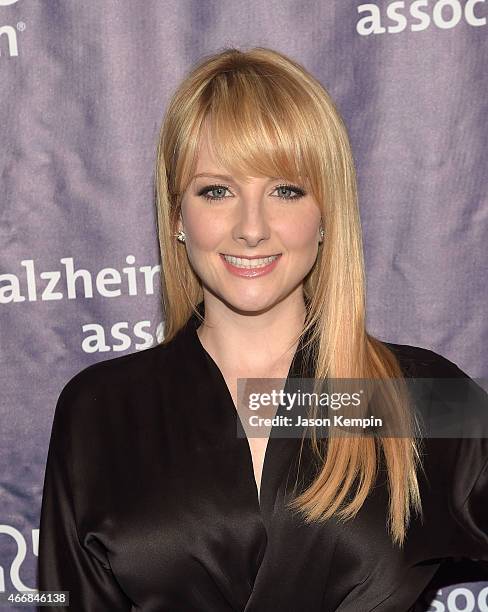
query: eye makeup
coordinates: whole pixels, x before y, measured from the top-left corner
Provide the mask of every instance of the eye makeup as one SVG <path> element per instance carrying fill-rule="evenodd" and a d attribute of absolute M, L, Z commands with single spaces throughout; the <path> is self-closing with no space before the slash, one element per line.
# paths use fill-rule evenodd
<path fill-rule="evenodd" d="M 283 183 L 275 186 L 274 191 L 279 189 L 293 192 L 296 194 L 291 196 L 277 195 L 280 199 L 287 200 L 296 200 L 306 195 L 306 192 L 301 188 L 293 184 Z M 220 190 L 229 190 L 228 186 L 221 184 L 211 184 L 213 185 L 208 185 L 198 190 L 197 195 L 208 200 L 220 200 L 225 199 L 225 197 L 213 196 L 208 195 L 209 192 Z"/>
<path fill-rule="evenodd" d="M 297 194 L 294 196 L 286 197 L 282 195 L 276 196 L 281 198 L 282 199 L 298 199 L 306 195 L 306 192 L 301 188 L 297 186 L 290 184 L 280 184 L 275 187 L 275 191 L 277 189 L 286 189 L 286 190 L 295 192 Z"/>

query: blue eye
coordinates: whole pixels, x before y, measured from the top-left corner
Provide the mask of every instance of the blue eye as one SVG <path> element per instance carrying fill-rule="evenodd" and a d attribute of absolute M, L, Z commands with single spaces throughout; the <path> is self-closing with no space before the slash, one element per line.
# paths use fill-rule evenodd
<path fill-rule="evenodd" d="M 287 200 L 291 200 L 298 199 L 304 196 L 305 192 L 301 188 L 291 185 L 280 185 L 275 188 L 281 193 L 277 197 Z M 293 191 L 296 195 L 286 195 Z"/>
<path fill-rule="evenodd" d="M 305 195 L 305 191 L 297 186 L 286 184 L 276 186 L 275 191 L 278 190 L 280 193 L 276 196 L 284 200 L 293 200 L 301 198 Z M 229 190 L 225 185 L 208 185 L 200 190 L 197 194 L 208 200 L 221 200 L 225 198 L 225 192 Z M 213 191 L 213 195 L 209 195 L 212 193 Z"/>
<path fill-rule="evenodd" d="M 225 186 L 221 185 L 210 185 L 205 187 L 198 192 L 198 195 L 204 197 L 208 200 L 219 200 L 224 199 L 224 192 L 229 189 Z M 208 196 L 209 192 L 213 192 L 217 195 L 209 195 Z"/>

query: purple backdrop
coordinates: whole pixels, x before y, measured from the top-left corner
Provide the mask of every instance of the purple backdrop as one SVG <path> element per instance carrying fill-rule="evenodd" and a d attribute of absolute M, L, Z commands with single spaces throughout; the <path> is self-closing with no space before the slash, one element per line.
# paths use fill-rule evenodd
<path fill-rule="evenodd" d="M 228 46 L 270 46 L 302 62 L 331 92 L 348 126 L 358 170 L 367 270 L 368 330 L 384 340 L 427 347 L 451 359 L 474 378 L 487 378 L 486 272 L 488 211 L 485 190 L 487 126 L 486 63 L 488 4 L 483 0 L 424 0 L 362 4 L 353 1 L 317 0 L 303 4 L 290 0 L 209 1 L 167 0 L 80 2 L 73 0 L 0 0 L 0 95 L 2 118 L 0 126 L 0 310 L 1 314 L 0 541 L 0 593 L 34 589 L 41 493 L 50 431 L 57 395 L 71 376 L 90 363 L 148 347 L 164 334 L 159 300 L 158 257 L 154 209 L 154 165 L 159 126 L 168 98 L 187 70 L 201 56 Z M 487 610 L 488 586 L 480 583 L 443 589 L 436 596 L 436 610 Z"/>

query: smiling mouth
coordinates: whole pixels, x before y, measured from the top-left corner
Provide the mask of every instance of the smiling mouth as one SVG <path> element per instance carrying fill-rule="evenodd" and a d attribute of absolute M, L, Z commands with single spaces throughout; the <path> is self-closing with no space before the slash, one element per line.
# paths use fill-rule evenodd
<path fill-rule="evenodd" d="M 242 257 L 238 257 L 230 255 L 224 254 L 220 254 L 226 261 L 234 266 L 241 268 L 245 268 L 250 269 L 263 267 L 268 265 L 277 259 L 281 254 L 274 255 L 261 257 L 262 256 L 256 256 L 248 258 Z"/>

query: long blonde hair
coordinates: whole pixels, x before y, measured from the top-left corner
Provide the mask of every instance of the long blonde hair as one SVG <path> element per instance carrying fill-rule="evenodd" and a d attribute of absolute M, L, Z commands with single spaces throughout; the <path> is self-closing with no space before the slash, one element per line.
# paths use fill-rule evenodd
<path fill-rule="evenodd" d="M 325 449 L 312 431 L 312 447 L 321 467 L 311 485 L 289 504 L 300 511 L 307 521 L 326 520 L 333 516 L 345 522 L 356 515 L 374 485 L 382 457 L 386 465 L 389 494 L 388 530 L 394 543 L 403 546 L 412 510 L 422 513 L 416 470 L 421 467 L 420 448 L 401 368 L 393 352 L 366 332 L 364 263 L 354 161 L 346 128 L 328 92 L 302 65 L 269 48 L 258 47 L 245 51 L 229 48 L 204 58 L 186 77 L 170 100 L 161 129 L 158 148 L 156 176 L 158 232 L 161 253 L 163 306 L 165 315 L 165 343 L 169 342 L 187 321 L 203 298 L 201 283 L 191 268 L 184 248 L 179 248 L 174 238 L 182 196 L 194 172 L 200 136 L 205 125 L 218 143 L 214 152 L 220 165 L 243 175 L 285 176 L 297 181 L 306 177 L 322 213 L 326 236 L 313 267 L 304 281 L 304 293 L 308 304 L 303 334 L 311 332 L 309 349 L 314 365 L 316 379 L 396 379 L 398 384 L 387 387 L 388 422 L 398 425 L 404 434 L 400 437 L 330 436 Z"/>

